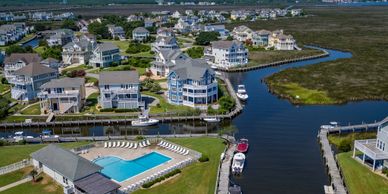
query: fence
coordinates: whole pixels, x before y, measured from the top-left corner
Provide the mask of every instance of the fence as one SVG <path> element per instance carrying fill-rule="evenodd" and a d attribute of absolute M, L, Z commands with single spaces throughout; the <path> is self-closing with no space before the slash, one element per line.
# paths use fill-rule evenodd
<path fill-rule="evenodd" d="M 6 174 L 23 168 L 28 166 L 32 165 L 32 159 L 26 159 L 19 162 L 15 163 L 14 163 L 10 165 L 6 166 L 0 168 L 0 175 Z"/>

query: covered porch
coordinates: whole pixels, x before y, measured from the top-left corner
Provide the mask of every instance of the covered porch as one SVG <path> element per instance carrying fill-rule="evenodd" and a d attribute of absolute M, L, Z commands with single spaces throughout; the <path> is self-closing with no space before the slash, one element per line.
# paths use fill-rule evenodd
<path fill-rule="evenodd" d="M 388 154 L 384 152 L 376 147 L 377 140 L 375 139 L 369 139 L 365 140 L 356 140 L 354 144 L 353 157 L 354 159 L 358 156 L 360 156 L 359 158 L 362 162 L 362 163 L 372 167 L 373 171 L 374 171 L 384 165 L 384 160 L 388 160 Z M 357 156 L 357 151 L 361 152 L 362 154 Z"/>

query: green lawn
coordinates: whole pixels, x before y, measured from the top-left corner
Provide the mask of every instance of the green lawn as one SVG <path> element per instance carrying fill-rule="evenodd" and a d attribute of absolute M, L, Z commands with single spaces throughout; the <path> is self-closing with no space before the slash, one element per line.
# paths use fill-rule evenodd
<path fill-rule="evenodd" d="M 345 182 L 350 193 L 351 194 L 384 194 L 388 193 L 388 179 L 382 177 L 373 173 L 371 170 L 364 166 L 359 162 L 352 158 L 352 152 L 348 152 L 346 153 L 341 153 L 337 155 L 338 161 L 343 173 L 345 178 Z"/>
<path fill-rule="evenodd" d="M 27 167 L 13 172 L 2 175 L 0 175 L 0 187 L 5 186 L 12 183 L 20 180 L 24 177 L 29 174 L 29 173 L 32 169 L 32 167 Z"/>
<path fill-rule="evenodd" d="M 88 83 L 93 83 L 95 86 L 97 83 L 98 81 L 99 80 L 93 77 L 85 77 L 85 82 Z"/>
<path fill-rule="evenodd" d="M 66 68 L 62 70 L 62 75 L 66 74 L 66 72 L 70 72 L 76 70 L 86 70 L 92 68 L 91 66 L 88 66 L 84 64 L 80 65 L 79 66 Z"/>
<path fill-rule="evenodd" d="M 175 139 L 168 139 L 168 140 L 181 145 L 192 149 L 200 152 L 205 155 L 209 156 L 210 161 L 203 163 L 197 162 L 187 167 L 182 169 L 182 173 L 176 177 L 171 179 L 164 183 L 149 189 L 144 189 L 133 192 L 136 194 L 166 193 L 173 194 L 213 194 L 214 192 L 217 174 L 218 166 L 220 160 L 220 156 L 226 146 L 223 143 L 224 140 L 216 138 L 177 138 Z"/>
<path fill-rule="evenodd" d="M 44 51 L 45 47 L 43 46 L 39 46 L 35 48 L 34 47 L 34 51 L 41 55 Z"/>
<path fill-rule="evenodd" d="M 135 57 L 141 57 L 150 58 L 154 57 L 154 54 L 152 54 L 149 52 L 139 52 L 141 53 L 131 54 L 130 55 L 130 56 Z M 128 53 L 127 55 L 129 55 Z"/>
<path fill-rule="evenodd" d="M 17 186 L 7 190 L 3 191 L 2 194 L 19 194 L 23 193 L 34 194 L 40 194 L 44 193 L 51 194 L 63 194 L 63 188 L 56 183 L 56 182 L 46 175 L 43 174 L 38 182 L 28 182 Z"/>
<path fill-rule="evenodd" d="M 98 74 L 102 71 L 127 71 L 134 70 L 136 69 L 139 74 L 140 75 L 141 75 L 145 74 L 146 70 L 146 68 L 136 67 L 134 67 L 130 65 L 120 65 L 113 67 L 109 67 L 101 69 L 95 69 L 88 72 L 91 73 Z"/>
<path fill-rule="evenodd" d="M 353 148 L 353 144 L 354 140 L 367 139 L 372 139 L 376 138 L 376 132 L 361 132 L 359 133 L 355 133 L 337 134 L 332 134 L 328 135 L 328 139 L 330 143 L 338 147 L 342 141 L 346 141 L 351 143 L 351 144 Z"/>
<path fill-rule="evenodd" d="M 0 94 L 6 91 L 10 90 L 10 88 L 11 88 L 9 84 L 4 84 L 0 83 Z"/>
<path fill-rule="evenodd" d="M 24 145 L 4 146 L 0 147 L 0 156 L 4 156 L 0 158 L 0 167 L 8 165 L 13 163 L 18 162 L 29 157 L 30 154 L 42 148 L 48 144 L 26 144 L 28 145 Z M 86 145 L 90 143 L 90 142 L 83 141 L 81 142 L 61 143 L 59 145 L 64 148 L 70 149 L 84 145 Z M 8 157 L 3 157 L 6 156 Z"/>
<path fill-rule="evenodd" d="M 39 115 L 41 114 L 40 105 L 38 102 L 37 104 L 31 105 L 31 106 L 27 108 L 22 111 L 21 110 L 21 114 L 28 115 Z"/>
<path fill-rule="evenodd" d="M 168 112 L 179 112 L 183 114 L 187 113 L 188 114 L 193 114 L 194 111 L 195 113 L 194 109 L 186 106 L 179 106 L 168 103 L 164 97 L 158 94 L 153 93 L 148 91 L 143 91 L 142 94 L 155 97 L 160 101 L 160 107 L 152 106 L 151 109 L 150 113 L 163 113 L 167 111 Z"/>
<path fill-rule="evenodd" d="M 85 112 L 91 113 L 95 113 L 99 112 L 97 110 L 96 104 L 97 106 L 98 102 L 99 92 L 95 92 L 88 96 L 88 98 L 86 100 Z M 87 109 L 86 107 L 87 105 Z"/>
<path fill-rule="evenodd" d="M 282 95 L 281 97 L 284 97 L 288 99 L 293 103 L 298 104 L 302 103 L 305 104 L 331 104 L 336 103 L 336 101 L 328 96 L 326 92 L 312 89 L 308 89 L 300 86 L 300 85 L 296 83 L 280 82 L 273 82 L 269 79 L 269 89 L 270 87 L 272 92 L 283 94 Z"/>

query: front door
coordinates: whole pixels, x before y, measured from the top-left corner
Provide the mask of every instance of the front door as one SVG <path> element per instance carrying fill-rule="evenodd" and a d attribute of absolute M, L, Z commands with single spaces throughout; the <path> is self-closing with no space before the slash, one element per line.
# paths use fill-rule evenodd
<path fill-rule="evenodd" d="M 53 103 L 53 111 L 58 111 L 58 103 Z"/>

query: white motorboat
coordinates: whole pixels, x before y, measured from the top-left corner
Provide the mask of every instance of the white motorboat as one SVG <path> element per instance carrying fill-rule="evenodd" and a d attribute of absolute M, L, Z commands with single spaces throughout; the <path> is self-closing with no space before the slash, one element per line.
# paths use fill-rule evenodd
<path fill-rule="evenodd" d="M 138 119 L 131 122 L 132 126 L 139 127 L 143 127 L 155 125 L 159 123 L 159 120 L 155 119 L 152 119 L 147 116 L 139 116 L 139 118 Z"/>
<path fill-rule="evenodd" d="M 325 130 L 332 129 L 335 127 L 331 125 L 321 125 L 321 129 L 327 129 Z"/>
<path fill-rule="evenodd" d="M 245 88 L 245 85 L 238 85 L 238 89 L 236 94 L 238 98 L 244 101 L 248 99 L 248 95 Z"/>
<path fill-rule="evenodd" d="M 232 173 L 235 174 L 241 174 L 243 171 L 245 160 L 246 157 L 245 156 L 243 153 L 236 153 L 233 158 L 232 167 Z"/>
<path fill-rule="evenodd" d="M 217 123 L 221 121 L 221 119 L 216 117 L 207 117 L 203 119 L 205 121 L 211 123 Z"/>

